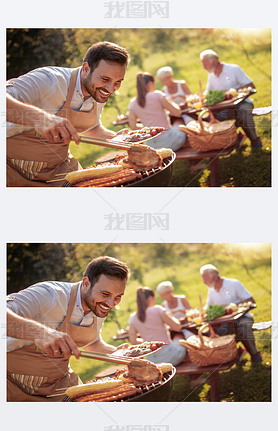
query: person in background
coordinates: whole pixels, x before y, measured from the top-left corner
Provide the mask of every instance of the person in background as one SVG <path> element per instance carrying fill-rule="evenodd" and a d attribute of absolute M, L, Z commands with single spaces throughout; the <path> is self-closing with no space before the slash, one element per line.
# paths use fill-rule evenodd
<path fill-rule="evenodd" d="M 179 105 L 186 103 L 186 96 L 192 94 L 192 93 L 187 84 L 184 80 L 174 80 L 173 75 L 173 69 L 169 66 L 164 66 L 157 70 L 156 76 L 159 80 L 163 86 L 162 90 L 165 94 L 168 99 Z M 175 117 L 171 117 L 172 124 L 182 123 L 186 124 L 191 121 L 192 121 L 192 117 L 185 114 L 180 117 L 182 118 Z"/>
<path fill-rule="evenodd" d="M 255 304 L 255 300 L 239 280 L 221 277 L 218 270 L 214 265 L 206 264 L 199 269 L 204 283 L 209 287 L 206 305 L 206 309 L 210 305 L 223 305 L 225 306 L 231 303 L 234 303 L 238 305 L 243 302 L 249 301 Z M 256 349 L 256 344 L 252 328 L 254 321 L 251 314 L 247 313 L 234 321 L 234 328 L 231 328 L 228 323 L 215 327 L 215 332 L 220 335 L 224 335 L 235 332 L 236 336 L 236 342 L 241 341 L 250 355 L 253 363 L 262 363 L 262 358 L 260 352 Z"/>
<path fill-rule="evenodd" d="M 206 93 L 210 90 L 219 90 L 226 91 L 232 88 L 239 90 L 240 88 L 247 87 L 256 88 L 251 78 L 247 76 L 243 70 L 237 64 L 228 64 L 220 61 L 217 53 L 210 49 L 200 52 L 200 58 L 204 69 L 208 71 L 208 79 L 206 89 Z M 251 142 L 252 149 L 259 149 L 263 146 L 261 140 L 257 135 L 253 118 L 252 113 L 254 106 L 251 100 L 248 98 L 240 103 L 229 109 L 224 109 L 215 114 L 217 119 L 221 121 L 231 119 L 236 119 L 235 123 L 237 127 L 241 127 Z"/>
<path fill-rule="evenodd" d="M 169 100 L 164 93 L 155 89 L 155 77 L 149 73 L 138 72 L 136 80 L 137 92 L 137 96 L 130 101 L 128 111 L 129 109 L 129 114 L 128 119 L 130 127 L 135 130 L 144 127 L 163 127 L 168 130 L 165 134 L 153 139 L 149 145 L 153 148 L 170 148 L 174 151 L 176 151 L 184 145 L 186 140 L 186 134 L 178 129 L 178 123 L 171 128 L 168 112 L 175 117 L 181 117 L 181 109 L 177 104 Z M 138 118 L 141 122 L 142 126 L 137 124 Z"/>
<path fill-rule="evenodd" d="M 186 317 L 186 310 L 192 309 L 192 307 L 187 299 L 185 295 L 177 295 L 173 293 L 174 289 L 173 285 L 171 281 L 164 281 L 159 283 L 156 290 L 160 297 L 164 300 L 162 304 L 170 315 L 178 319 L 182 319 Z M 186 329 L 182 329 L 181 331 L 186 339 L 192 335 L 192 332 Z"/>
<path fill-rule="evenodd" d="M 186 348 L 178 344 L 178 340 L 171 340 L 168 327 L 175 331 L 180 332 L 181 328 L 181 323 L 174 317 L 169 315 L 163 307 L 159 305 L 156 305 L 155 294 L 153 290 L 147 287 L 141 287 L 137 289 L 137 311 L 131 314 L 129 320 L 129 339 L 132 344 L 136 344 L 138 334 L 145 341 L 161 341 L 167 344 L 168 346 L 159 351 L 148 356 L 148 360 L 155 363 L 166 362 L 171 363 L 175 366 L 182 362 L 186 355 Z"/>

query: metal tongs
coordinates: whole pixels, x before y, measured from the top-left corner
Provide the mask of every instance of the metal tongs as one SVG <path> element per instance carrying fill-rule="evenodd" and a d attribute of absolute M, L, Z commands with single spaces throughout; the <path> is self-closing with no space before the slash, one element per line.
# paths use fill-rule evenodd
<path fill-rule="evenodd" d="M 128 357 L 114 356 L 107 354 L 93 352 L 82 350 L 80 351 L 81 357 L 99 360 L 116 363 L 123 364 L 130 364 L 135 358 Z"/>

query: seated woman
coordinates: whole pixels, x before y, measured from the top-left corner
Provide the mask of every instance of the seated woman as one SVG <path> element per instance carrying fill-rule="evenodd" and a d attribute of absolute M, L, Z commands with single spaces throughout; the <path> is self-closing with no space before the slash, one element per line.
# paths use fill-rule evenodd
<path fill-rule="evenodd" d="M 129 118 L 128 116 L 129 126 L 133 129 L 139 129 L 137 122 L 139 118 L 143 127 L 163 127 L 169 130 L 164 134 L 154 139 L 149 145 L 154 148 L 170 148 L 174 151 L 176 151 L 183 146 L 186 140 L 186 134 L 178 129 L 178 124 L 171 127 L 170 121 L 167 112 L 168 110 L 173 116 L 180 117 L 181 115 L 181 108 L 176 104 L 168 100 L 164 93 L 155 89 L 155 80 L 152 74 L 139 72 L 137 75 L 137 96 L 130 101 L 129 108 Z"/>
<path fill-rule="evenodd" d="M 173 80 L 173 69 L 169 66 L 164 66 L 157 71 L 156 76 L 159 80 L 163 86 L 162 90 L 165 94 L 167 98 L 171 101 L 175 102 L 177 104 L 184 104 L 186 101 L 186 95 L 190 95 L 192 93 L 187 84 L 184 80 Z M 181 116 L 185 124 L 193 120 L 191 117 L 185 114 Z M 171 120 L 174 125 L 179 119 L 173 117 Z"/>
<path fill-rule="evenodd" d="M 157 288 L 157 292 L 164 301 L 162 304 L 170 315 L 171 315 L 177 319 L 181 319 L 186 317 L 186 309 L 192 309 L 192 307 L 187 299 L 185 295 L 174 295 L 173 293 L 174 289 L 171 281 L 165 281 L 158 284 Z M 182 329 L 181 331 L 184 335 L 185 339 L 192 335 L 192 332 L 186 329 Z"/>
<path fill-rule="evenodd" d="M 129 339 L 132 344 L 137 344 L 137 335 L 140 334 L 140 337 L 145 341 L 162 341 L 169 345 L 161 350 L 148 356 L 148 360 L 155 363 L 159 363 L 164 362 L 171 363 L 175 366 L 179 364 L 185 358 L 186 352 L 186 348 L 178 344 L 178 340 L 171 341 L 167 325 L 173 330 L 177 331 L 181 331 L 181 324 L 176 318 L 169 315 L 163 307 L 155 304 L 155 295 L 154 291 L 147 287 L 137 289 L 137 312 L 132 313 L 129 320 Z"/>

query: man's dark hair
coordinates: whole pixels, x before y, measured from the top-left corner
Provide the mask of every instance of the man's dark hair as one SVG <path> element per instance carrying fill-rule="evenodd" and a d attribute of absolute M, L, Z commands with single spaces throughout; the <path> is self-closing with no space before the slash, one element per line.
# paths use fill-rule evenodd
<path fill-rule="evenodd" d="M 92 260 L 88 265 L 84 273 L 84 277 L 87 276 L 89 280 L 92 287 L 98 280 L 102 274 L 108 277 L 117 278 L 124 280 L 127 280 L 129 276 L 129 270 L 126 264 L 114 258 L 107 256 L 102 256 Z"/>
<path fill-rule="evenodd" d="M 118 63 L 122 65 L 127 65 L 129 60 L 129 55 L 125 49 L 116 44 L 105 41 L 106 42 L 99 42 L 92 45 L 88 50 L 84 58 L 83 62 L 87 62 L 90 67 L 90 72 L 93 72 L 96 67 L 98 66 L 100 61 L 103 60 L 109 62 L 113 62 Z"/>

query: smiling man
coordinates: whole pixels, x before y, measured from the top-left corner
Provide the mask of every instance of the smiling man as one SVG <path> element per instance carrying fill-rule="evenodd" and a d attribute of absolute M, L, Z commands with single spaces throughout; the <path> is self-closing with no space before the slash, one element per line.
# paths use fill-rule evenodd
<path fill-rule="evenodd" d="M 124 293 L 129 274 L 126 264 L 110 257 L 104 256 L 92 260 L 86 268 L 82 281 L 74 283 L 51 281 L 38 283 L 7 297 L 7 401 L 61 401 L 63 396 L 46 397 L 54 394 L 60 388 L 65 388 L 80 383 L 80 378 L 69 368 L 69 359 L 72 354 L 79 360 L 80 354 L 78 347 L 85 347 L 85 350 L 104 353 L 112 353 L 117 348 L 104 342 L 101 337 L 101 328 L 110 310 L 120 302 Z"/>
<path fill-rule="evenodd" d="M 105 138 L 112 138 L 116 133 L 107 129 L 101 124 L 101 112 L 110 95 L 120 87 L 124 78 L 129 59 L 128 54 L 124 48 L 109 42 L 99 42 L 89 48 L 80 67 L 74 69 L 70 68 L 51 66 L 38 68 L 24 75 L 7 81 L 7 186 L 31 187 L 52 186 L 61 186 L 63 181 L 47 182 L 54 179 L 59 179 L 59 175 L 81 167 L 70 153 L 68 147 L 72 139 L 79 145 L 80 139 L 78 132 L 91 136 Z"/>

